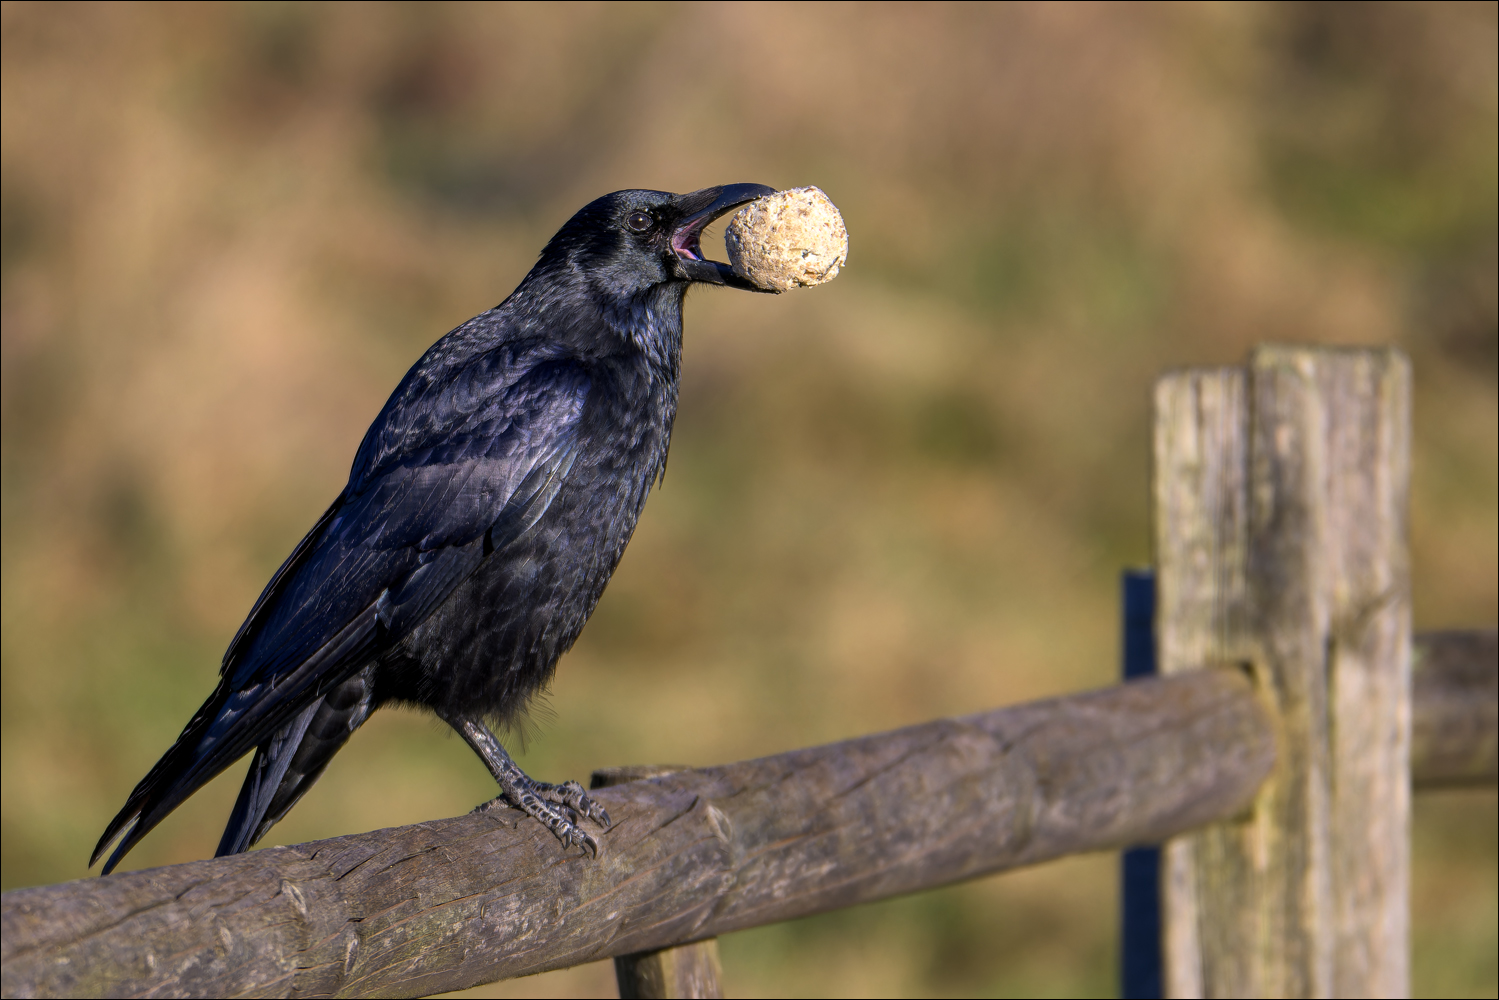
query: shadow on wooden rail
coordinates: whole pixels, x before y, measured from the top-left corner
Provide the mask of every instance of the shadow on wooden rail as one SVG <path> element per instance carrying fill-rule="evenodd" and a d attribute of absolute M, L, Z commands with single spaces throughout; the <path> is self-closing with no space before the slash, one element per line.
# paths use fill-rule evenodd
<path fill-rule="evenodd" d="M 6 997 L 104 995 L 257 995 L 419 996 L 640 952 L 906 893 L 1072 854 L 1157 841 L 1246 809 L 1275 759 L 1273 729 L 1247 678 L 1234 669 L 1211 669 L 931 723 L 763 759 L 639 780 L 598 790 L 597 797 L 616 819 L 597 861 L 560 847 L 546 830 L 513 814 L 489 813 L 4 894 L 2 991 Z M 1413 777 L 1418 784 L 1495 781 L 1495 632 L 1422 636 L 1417 643 Z"/>

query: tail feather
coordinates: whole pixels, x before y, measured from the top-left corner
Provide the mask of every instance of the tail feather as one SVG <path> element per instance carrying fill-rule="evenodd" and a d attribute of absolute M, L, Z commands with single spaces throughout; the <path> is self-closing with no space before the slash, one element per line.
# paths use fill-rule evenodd
<path fill-rule="evenodd" d="M 126 854 L 175 808 L 245 754 L 254 743 L 245 744 L 247 727 L 240 724 L 248 713 L 259 710 L 263 717 L 277 711 L 296 710 L 290 698 L 281 698 L 279 706 L 266 698 L 260 687 L 236 691 L 229 689 L 226 679 L 199 710 L 170 749 L 135 787 L 126 803 L 105 830 L 90 861 L 91 867 L 118 836 L 121 840 L 100 873 L 108 876 Z M 260 724 L 275 725 L 274 716 Z"/>
<path fill-rule="evenodd" d="M 323 697 L 315 692 L 323 678 L 337 678 L 356 663 L 369 660 L 375 630 L 376 608 L 372 605 L 290 673 L 263 678 L 253 683 L 226 675 L 214 693 L 195 715 L 176 742 L 134 789 L 125 805 L 108 826 L 91 856 L 91 867 L 117 838 L 122 839 L 101 872 L 107 876 L 131 848 L 181 803 L 259 743 L 274 742 L 276 735 L 302 716 L 309 700 L 315 703 Z M 364 669 L 372 683 L 373 666 Z"/>
<path fill-rule="evenodd" d="M 372 666 L 360 671 L 323 695 L 258 747 L 215 856 L 244 852 L 261 839 L 312 786 L 334 756 L 375 708 Z"/>
<path fill-rule="evenodd" d="M 258 747 L 215 855 L 220 856 L 244 852 L 262 835 L 258 828 L 270 805 L 272 797 L 282 782 L 293 759 L 293 751 L 300 743 L 313 717 L 323 705 L 321 699 L 309 705 L 290 722 Z"/>
<path fill-rule="evenodd" d="M 209 775 L 196 783 L 185 783 L 180 780 L 198 757 L 198 748 L 232 694 L 222 682 L 212 695 L 194 715 L 172 746 L 157 762 L 136 786 L 124 805 L 107 827 L 91 855 L 89 866 L 96 864 L 112 843 L 123 834 L 123 839 L 103 868 L 102 874 L 109 874 L 128 851 L 173 809 L 214 775 Z"/>

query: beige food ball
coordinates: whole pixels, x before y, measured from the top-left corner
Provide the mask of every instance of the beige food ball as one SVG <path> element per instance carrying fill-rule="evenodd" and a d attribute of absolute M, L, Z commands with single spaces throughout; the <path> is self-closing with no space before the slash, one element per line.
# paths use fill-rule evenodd
<path fill-rule="evenodd" d="M 781 190 L 743 206 L 731 219 L 725 231 L 726 248 L 735 273 L 762 288 L 778 292 L 825 283 L 838 275 L 847 258 L 848 235 L 840 212 L 821 189 L 813 186 Z"/>

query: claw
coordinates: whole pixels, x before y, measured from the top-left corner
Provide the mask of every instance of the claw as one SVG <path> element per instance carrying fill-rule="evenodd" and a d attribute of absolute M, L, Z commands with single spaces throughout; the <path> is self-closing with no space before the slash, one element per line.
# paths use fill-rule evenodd
<path fill-rule="evenodd" d="M 598 842 L 595 838 L 583 831 L 577 830 L 580 846 L 586 849 L 592 858 L 597 859 L 600 848 Z"/>

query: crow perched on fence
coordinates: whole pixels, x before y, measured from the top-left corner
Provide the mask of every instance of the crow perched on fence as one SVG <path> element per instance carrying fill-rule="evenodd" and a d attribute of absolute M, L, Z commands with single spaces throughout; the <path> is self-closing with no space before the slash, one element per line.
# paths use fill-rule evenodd
<path fill-rule="evenodd" d="M 677 402 L 684 296 L 693 281 L 754 289 L 726 265 L 704 258 L 699 239 L 708 222 L 773 190 L 760 184 L 736 184 L 681 195 L 641 190 L 615 192 L 582 208 L 548 243 L 530 273 L 504 302 L 440 338 L 407 373 L 371 426 L 355 457 L 347 486 L 270 580 L 225 654 L 218 687 L 105 830 L 90 865 L 122 834 L 104 873 L 186 798 L 251 749 L 256 753 L 216 854 L 246 851 L 299 800 L 358 726 L 388 701 L 427 707 L 459 732 L 492 771 L 503 801 L 542 821 L 563 843 L 598 851 L 597 841 L 577 826 L 585 816 L 607 827 L 610 819 L 573 780 L 556 786 L 531 780 L 511 759 L 488 725 L 514 720 L 581 632 L 630 538 L 651 486 L 663 470 Z"/>

